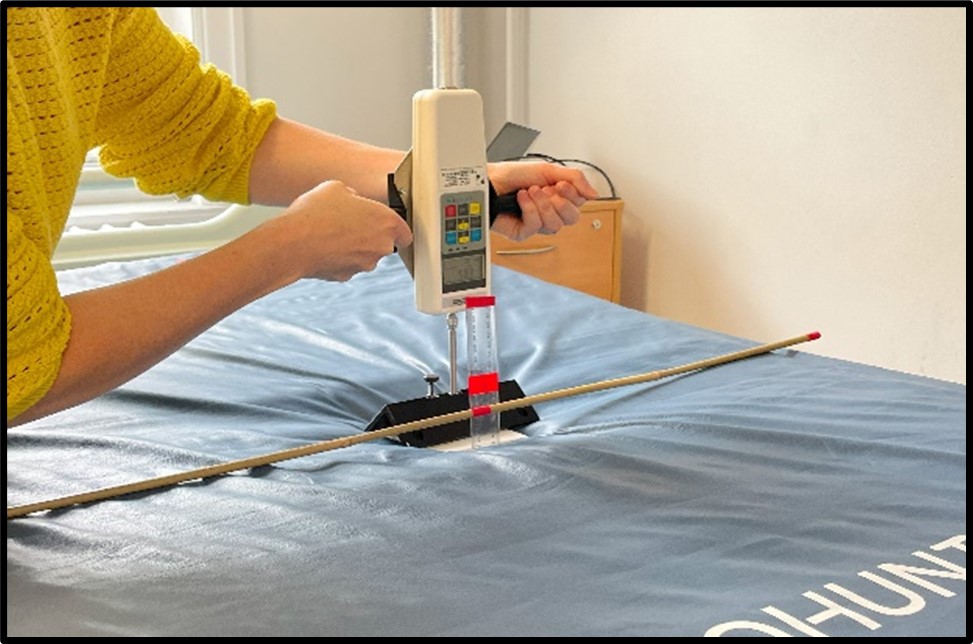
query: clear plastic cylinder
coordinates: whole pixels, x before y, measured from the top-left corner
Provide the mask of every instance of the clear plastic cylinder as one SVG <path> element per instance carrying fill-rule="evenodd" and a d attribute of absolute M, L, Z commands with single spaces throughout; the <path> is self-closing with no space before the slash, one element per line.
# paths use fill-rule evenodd
<path fill-rule="evenodd" d="M 491 409 L 499 400 L 499 380 L 495 320 L 494 321 L 495 298 L 491 295 L 466 298 L 466 308 L 468 383 L 469 401 L 473 414 L 470 422 L 472 447 L 476 448 L 498 444 L 500 435 L 500 414 Z"/>

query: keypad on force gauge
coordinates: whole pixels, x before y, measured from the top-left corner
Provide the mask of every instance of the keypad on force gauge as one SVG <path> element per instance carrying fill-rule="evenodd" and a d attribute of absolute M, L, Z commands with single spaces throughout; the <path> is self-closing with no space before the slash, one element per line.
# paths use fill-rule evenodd
<path fill-rule="evenodd" d="M 444 235 L 445 243 L 450 246 L 460 246 L 481 241 L 483 234 L 482 204 L 474 200 L 469 202 L 459 203 L 451 203 L 443 205 L 444 223 Z"/>

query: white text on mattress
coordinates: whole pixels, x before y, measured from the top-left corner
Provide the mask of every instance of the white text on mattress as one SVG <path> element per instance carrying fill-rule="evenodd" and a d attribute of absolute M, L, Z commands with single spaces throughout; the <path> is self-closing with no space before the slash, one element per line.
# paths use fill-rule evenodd
<path fill-rule="evenodd" d="M 764 607 L 761 611 L 777 620 L 772 624 L 750 620 L 733 620 L 714 625 L 705 632 L 706 637 L 718 637 L 733 631 L 749 631 L 777 637 L 793 637 L 797 633 L 819 637 L 828 637 L 827 633 L 815 627 L 835 618 L 843 617 L 864 628 L 874 631 L 883 625 L 877 620 L 883 617 L 904 617 L 920 612 L 926 605 L 926 599 L 917 591 L 870 571 L 859 571 L 858 576 L 906 598 L 905 605 L 892 607 L 869 599 L 836 583 L 824 583 L 824 589 L 839 597 L 835 598 L 813 591 L 803 592 L 802 596 L 814 602 L 818 611 L 802 620 L 772 605 Z M 877 566 L 880 571 L 945 598 L 955 597 L 956 593 L 927 579 L 929 577 L 966 581 L 965 567 L 922 550 L 911 553 L 916 557 L 939 567 L 937 568 L 919 567 L 915 565 L 884 563 Z M 937 553 L 948 550 L 965 552 L 965 534 L 955 536 L 930 546 L 929 550 Z M 855 609 L 849 607 L 849 603 L 856 605 Z M 782 624 L 794 630 L 785 629 Z"/>

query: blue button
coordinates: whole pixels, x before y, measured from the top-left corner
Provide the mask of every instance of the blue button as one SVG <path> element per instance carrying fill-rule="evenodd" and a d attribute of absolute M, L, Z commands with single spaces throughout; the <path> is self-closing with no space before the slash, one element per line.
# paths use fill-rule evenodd
<path fill-rule="evenodd" d="M 473 242 L 481 241 L 482 237 L 482 229 L 477 228 L 470 231 L 471 238 Z"/>
<path fill-rule="evenodd" d="M 457 232 L 446 232 L 446 244 L 457 244 Z"/>

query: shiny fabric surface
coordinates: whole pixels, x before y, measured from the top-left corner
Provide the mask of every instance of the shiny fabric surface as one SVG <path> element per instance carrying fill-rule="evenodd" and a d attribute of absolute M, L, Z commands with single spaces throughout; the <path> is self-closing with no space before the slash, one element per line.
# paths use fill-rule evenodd
<path fill-rule="evenodd" d="M 543 403 L 524 440 L 474 451 L 449 453 L 408 447 L 383 439 L 225 476 L 6 521 L 6 634 L 17 635 L 272 636 L 668 636 L 732 635 L 928 636 L 965 634 L 966 425 L 966 387 L 804 353 L 798 347 L 683 376 Z M 359 433 L 386 403 L 425 395 L 427 372 L 448 380 L 446 321 L 415 311 L 408 272 L 394 256 L 346 283 L 301 281 L 237 312 L 137 379 L 100 399 L 6 433 L 7 506 L 59 497 Z M 501 379 L 516 379 L 527 395 L 679 365 L 782 338 L 741 339 L 667 321 L 497 267 L 494 282 Z M 132 277 L 180 258 L 176 257 L 64 271 L 58 276 L 66 293 Z"/>

